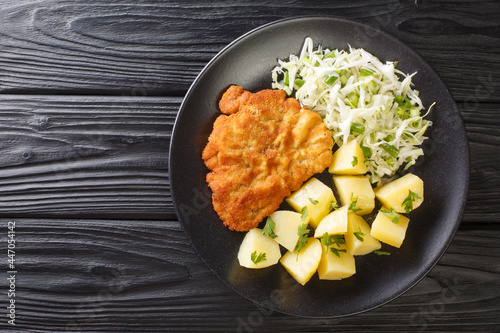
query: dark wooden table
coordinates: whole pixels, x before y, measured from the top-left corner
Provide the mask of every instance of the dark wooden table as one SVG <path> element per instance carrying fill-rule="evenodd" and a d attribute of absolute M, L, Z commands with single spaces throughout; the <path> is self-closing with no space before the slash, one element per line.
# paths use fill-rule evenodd
<path fill-rule="evenodd" d="M 53 332 L 62 331 L 101 332 L 225 331 L 232 332 L 303 332 L 307 331 L 384 332 L 390 331 L 489 332 L 500 331 L 500 21 L 499 1 L 319 1 L 207 1 L 1 0 L 0 7 L 0 264 L 2 271 L 0 281 L 0 332 Z M 337 16 L 360 20 L 398 37 L 423 56 L 442 77 L 459 106 L 466 127 L 471 153 L 470 192 L 461 225 L 449 249 L 428 276 L 403 296 L 375 310 L 345 318 L 327 320 L 295 318 L 265 310 L 240 297 L 213 276 L 196 255 L 177 221 L 169 188 L 168 161 L 170 135 L 179 105 L 193 80 L 210 59 L 235 38 L 256 27 L 283 18 L 311 15 Z M 15 295 L 9 296 L 8 229 L 15 221 Z M 15 300 L 15 326 L 9 324 L 10 300 Z"/>

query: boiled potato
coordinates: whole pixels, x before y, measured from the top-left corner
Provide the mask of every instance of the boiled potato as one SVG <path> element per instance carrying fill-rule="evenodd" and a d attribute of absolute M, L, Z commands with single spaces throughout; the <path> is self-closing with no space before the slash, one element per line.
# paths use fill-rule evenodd
<path fill-rule="evenodd" d="M 396 212 L 401 213 L 406 212 L 403 203 L 408 196 L 410 191 L 417 194 L 420 197 L 411 202 L 414 210 L 421 205 L 424 199 L 423 181 L 416 175 L 409 173 L 380 187 L 375 189 L 375 194 L 379 201 L 385 206 L 390 208 L 392 207 Z"/>
<path fill-rule="evenodd" d="M 309 222 L 309 217 L 307 217 L 302 221 L 301 214 L 293 211 L 283 211 L 277 211 L 270 215 L 270 218 L 274 221 L 275 225 L 274 232 L 277 236 L 274 240 L 290 251 L 294 251 L 298 241 L 299 237 L 297 231 L 299 226 Z"/>
<path fill-rule="evenodd" d="M 352 201 L 357 199 L 357 201 L 354 212 L 359 215 L 365 215 L 371 213 L 375 206 L 375 195 L 368 177 L 363 176 L 342 175 L 338 176 L 333 176 L 333 181 L 337 189 L 340 201 L 342 205 L 350 206 Z"/>
<path fill-rule="evenodd" d="M 316 228 L 321 219 L 329 213 L 332 202 L 337 203 L 332 190 L 332 189 L 317 179 L 313 177 L 304 184 L 296 191 L 286 198 L 286 201 L 298 212 L 302 211 L 303 207 L 307 207 L 308 215 L 310 218 L 310 225 L 314 228 Z"/>
<path fill-rule="evenodd" d="M 282 255 L 278 243 L 271 238 L 262 233 L 262 229 L 254 228 L 247 232 L 243 240 L 238 253 L 238 259 L 241 266 L 256 269 L 268 267 L 277 263 Z M 252 256 L 257 257 L 265 253 L 265 259 L 257 263 L 257 264 L 252 261 Z"/>
<path fill-rule="evenodd" d="M 315 273 L 319 265 L 322 254 L 321 243 L 317 238 L 309 237 L 306 244 L 298 253 L 289 251 L 283 255 L 280 261 L 284 267 L 294 278 L 298 282 L 302 285 L 305 285 Z"/>
<path fill-rule="evenodd" d="M 334 234 L 343 234 L 347 232 L 348 212 L 348 206 L 344 206 L 336 210 L 335 210 L 322 219 L 315 230 L 314 237 L 322 237 L 325 232 L 331 235 Z"/>
<path fill-rule="evenodd" d="M 362 149 L 356 140 L 352 140 L 343 145 L 338 149 L 337 149 L 333 155 L 333 161 L 329 168 L 329 172 L 333 174 L 360 175 L 365 174 L 367 171 L 364 155 Z"/>
<path fill-rule="evenodd" d="M 345 244 L 343 244 L 338 246 L 334 244 L 330 247 L 334 247 L 337 250 L 338 256 L 331 251 L 329 248 L 327 253 L 326 251 L 327 247 L 321 243 L 322 247 L 322 256 L 318 268 L 318 274 L 320 279 L 327 280 L 340 280 L 351 276 L 356 273 L 355 260 L 352 254 L 350 253 Z"/>
<path fill-rule="evenodd" d="M 347 232 L 344 236 L 346 245 L 352 255 L 364 255 L 372 252 L 381 248 L 381 243 L 371 235 L 370 227 L 366 221 L 362 217 L 357 215 L 353 213 L 349 213 L 348 218 L 348 228 Z"/>
<path fill-rule="evenodd" d="M 392 220 L 394 218 L 386 216 L 383 212 L 379 211 L 375 219 L 372 224 L 371 229 L 371 235 L 375 238 L 382 242 L 398 248 L 400 247 L 405 237 L 406 231 L 408 226 L 409 220 L 408 218 L 402 215 L 399 215 L 399 220 L 396 225 Z M 388 211 L 390 210 L 383 206 L 382 210 Z"/>

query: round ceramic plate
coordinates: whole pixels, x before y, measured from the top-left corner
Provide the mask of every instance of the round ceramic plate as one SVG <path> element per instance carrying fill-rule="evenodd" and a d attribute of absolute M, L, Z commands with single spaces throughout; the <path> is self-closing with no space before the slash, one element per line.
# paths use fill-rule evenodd
<path fill-rule="evenodd" d="M 251 31 L 233 42 L 212 59 L 195 80 L 184 99 L 176 120 L 171 141 L 169 166 L 171 186 L 177 214 L 186 234 L 202 260 L 218 277 L 239 294 L 254 302 L 271 310 L 297 316 L 322 318 L 337 317 L 359 313 L 376 307 L 396 298 L 421 280 L 440 259 L 450 242 L 460 222 L 467 195 L 469 171 L 468 145 L 462 120 L 454 101 L 440 78 L 420 56 L 398 40 L 372 27 L 353 21 L 336 18 L 307 17 L 274 22 Z M 423 205 L 409 215 L 411 219 L 403 245 L 399 250 L 384 244 L 382 249 L 391 252 L 390 256 L 365 255 L 356 257 L 356 275 L 340 281 L 320 281 L 316 273 L 304 287 L 297 283 L 280 264 L 265 269 L 253 270 L 240 267 L 237 258 L 238 249 L 245 234 L 228 230 L 222 223 L 211 204 L 211 192 L 205 180 L 208 171 L 201 157 L 215 119 L 220 113 L 217 106 L 222 93 L 233 83 L 253 92 L 271 88 L 271 71 L 277 64 L 277 59 L 285 59 L 292 53 L 298 54 L 306 37 L 311 37 L 315 43 L 331 49 L 363 48 L 383 61 L 398 61 L 398 68 L 406 73 L 417 73 L 413 81 L 425 106 L 437 103 L 428 118 L 434 123 L 427 133 L 430 138 L 423 146 L 425 154 L 411 170 L 425 181 L 425 200 Z M 332 181 L 328 174 L 319 174 L 318 178 L 331 185 Z"/>

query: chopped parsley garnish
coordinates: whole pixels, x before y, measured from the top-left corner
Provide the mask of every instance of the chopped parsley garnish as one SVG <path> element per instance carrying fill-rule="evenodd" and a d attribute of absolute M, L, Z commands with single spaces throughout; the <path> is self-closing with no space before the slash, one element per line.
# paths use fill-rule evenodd
<path fill-rule="evenodd" d="M 310 198 L 309 197 L 309 201 L 314 205 L 318 204 L 319 202 L 320 201 Z"/>
<path fill-rule="evenodd" d="M 363 209 L 360 208 L 356 208 L 357 202 L 358 201 L 358 197 L 353 197 L 353 193 L 351 193 L 351 203 L 347 209 L 355 213 Z"/>
<path fill-rule="evenodd" d="M 328 251 L 328 247 L 332 244 L 333 244 L 330 240 L 328 232 L 325 232 L 320 240 L 322 244 L 324 244 L 327 248 Z"/>
<path fill-rule="evenodd" d="M 337 210 L 338 208 L 338 204 L 336 202 L 332 201 L 330 205 L 330 210 Z"/>
<path fill-rule="evenodd" d="M 387 256 L 392 255 L 389 252 L 380 250 L 376 250 L 375 249 L 374 254 L 379 255 L 383 255 Z"/>
<path fill-rule="evenodd" d="M 329 235 L 327 232 L 325 232 L 320 240 L 322 244 L 323 244 L 327 247 L 327 251 L 328 251 L 328 247 L 334 243 L 332 242 L 331 241 Z"/>
<path fill-rule="evenodd" d="M 266 253 L 261 253 L 257 255 L 257 251 L 254 251 L 251 255 L 251 259 L 253 263 L 257 265 L 258 263 L 266 260 Z"/>
<path fill-rule="evenodd" d="M 358 163 L 358 159 L 357 156 L 353 156 L 353 161 L 351 163 L 354 168 Z"/>
<path fill-rule="evenodd" d="M 333 254 L 340 258 L 340 252 L 346 253 L 348 252 L 344 249 L 337 249 L 333 247 L 331 247 L 330 250 Z"/>
<path fill-rule="evenodd" d="M 356 238 L 360 241 L 363 242 L 364 240 L 363 236 L 367 235 L 366 234 L 362 232 L 360 228 L 358 226 L 358 231 L 353 233 Z"/>
<path fill-rule="evenodd" d="M 370 148 L 368 147 L 362 146 L 363 154 L 366 159 L 370 158 L 372 156 L 372 152 Z"/>
<path fill-rule="evenodd" d="M 415 193 L 410 190 L 409 189 L 409 193 L 407 197 L 403 200 L 402 205 L 407 213 L 408 213 L 413 210 L 413 202 L 418 199 L 420 199 L 420 196 L 416 193 Z"/>
<path fill-rule="evenodd" d="M 303 208 L 302 206 L 301 213 L 301 220 L 303 221 L 307 218 L 308 214 L 308 208 L 309 207 L 305 206 Z"/>
<path fill-rule="evenodd" d="M 275 231 L 275 223 L 270 216 L 268 217 L 267 218 L 266 223 L 263 229 L 263 231 L 262 233 L 267 236 L 272 238 L 273 239 L 277 237 L 279 237 L 275 234 L 274 229 Z"/>
<path fill-rule="evenodd" d="M 363 134 L 365 130 L 365 126 L 361 125 L 363 124 L 356 123 L 352 123 L 350 127 L 351 134 L 352 133 Z M 356 104 L 358 103 L 355 100 Z"/>
<path fill-rule="evenodd" d="M 394 158 L 398 158 L 399 153 L 399 149 L 396 147 L 385 142 L 383 143 L 381 143 L 380 146 L 382 148 L 390 155 Z"/>
<path fill-rule="evenodd" d="M 334 243 L 338 246 L 345 244 L 345 240 L 343 235 L 342 235 L 334 234 L 336 235 L 332 235 L 333 239 L 334 239 Z"/>
<path fill-rule="evenodd" d="M 402 96 L 397 96 L 394 98 L 394 102 L 395 102 L 401 107 L 407 108 L 409 109 L 412 105 L 410 100 Z"/>
<path fill-rule="evenodd" d="M 391 220 L 394 224 L 398 224 L 400 220 L 400 216 L 391 206 L 391 208 L 390 210 L 386 210 L 382 209 L 379 211 L 381 212 L 386 216 L 389 218 L 391 218 Z"/>
<path fill-rule="evenodd" d="M 308 235 L 310 231 L 307 227 L 308 223 L 305 223 L 298 226 L 297 234 L 299 237 L 298 242 L 294 250 L 297 254 L 297 258 L 298 260 L 298 255 L 299 253 L 306 244 L 307 243 Z"/>
<path fill-rule="evenodd" d="M 337 249 L 330 246 L 335 245 L 339 246 L 346 243 L 342 235 L 329 235 L 326 231 L 321 238 L 321 243 L 325 245 L 326 247 L 326 252 L 330 251 L 335 255 L 340 258 L 340 252 L 346 253 L 347 251 L 344 249 Z"/>

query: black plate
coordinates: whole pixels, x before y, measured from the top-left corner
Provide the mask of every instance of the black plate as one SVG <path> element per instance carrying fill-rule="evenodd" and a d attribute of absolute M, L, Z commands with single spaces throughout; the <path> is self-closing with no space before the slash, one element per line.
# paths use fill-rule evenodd
<path fill-rule="evenodd" d="M 396 39 L 376 29 L 357 22 L 336 18 L 309 17 L 274 22 L 249 32 L 232 43 L 211 60 L 191 86 L 179 110 L 171 141 L 169 162 L 171 185 L 177 214 L 186 233 L 200 257 L 217 276 L 239 294 L 264 307 L 287 314 L 308 317 L 338 317 L 366 311 L 392 300 L 409 289 L 425 276 L 438 261 L 448 246 L 460 222 L 468 191 L 469 162 L 468 145 L 462 120 L 454 101 L 440 78 L 420 56 Z M 222 94 L 229 85 L 236 84 L 251 92 L 272 87 L 271 71 L 279 59 L 287 58 L 290 53 L 298 54 L 306 36 L 328 48 L 346 49 L 350 45 L 356 48 L 362 47 L 384 61 L 398 61 L 398 68 L 407 73 L 419 72 L 413 79 L 424 105 L 429 106 L 433 101 L 437 103 L 429 118 L 434 124 L 427 134 L 431 137 L 423 147 L 426 153 L 411 170 L 425 181 L 425 203 L 410 215 L 411 220 L 403 246 L 398 249 L 384 245 L 383 249 L 390 251 L 390 256 L 367 255 L 356 258 L 357 273 L 353 277 L 340 281 L 321 281 L 316 274 L 304 287 L 295 282 L 280 264 L 262 270 L 252 270 L 240 267 L 237 260 L 237 253 L 244 234 L 231 231 L 224 227 L 211 205 L 211 193 L 204 178 L 208 171 L 203 162 L 201 156 L 216 117 L 220 114 L 217 105 Z"/>

